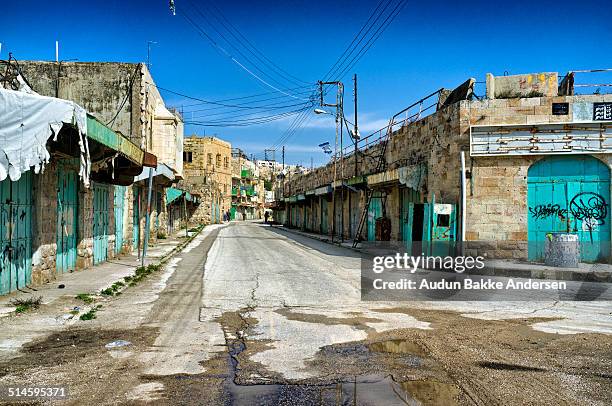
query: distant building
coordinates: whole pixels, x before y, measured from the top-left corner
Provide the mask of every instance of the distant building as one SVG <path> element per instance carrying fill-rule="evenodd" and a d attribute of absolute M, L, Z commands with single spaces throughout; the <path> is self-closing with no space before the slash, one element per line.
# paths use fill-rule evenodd
<path fill-rule="evenodd" d="M 205 224 L 218 223 L 223 220 L 223 214 L 231 208 L 232 171 L 231 164 L 231 144 L 216 137 L 201 137 L 193 135 L 184 139 L 183 163 L 184 179 L 179 185 L 199 198 L 199 203 L 190 210 L 190 218 L 194 221 Z"/>
<path fill-rule="evenodd" d="M 260 170 L 255 162 L 249 160 L 243 152 L 237 148 L 232 149 L 232 202 L 231 215 L 232 219 L 259 219 L 263 218 L 265 202 L 265 197 L 264 178 L 260 176 Z"/>

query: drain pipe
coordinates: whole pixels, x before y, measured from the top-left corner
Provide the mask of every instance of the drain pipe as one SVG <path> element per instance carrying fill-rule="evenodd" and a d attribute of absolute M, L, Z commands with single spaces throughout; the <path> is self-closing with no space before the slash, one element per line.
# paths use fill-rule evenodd
<path fill-rule="evenodd" d="M 461 250 L 463 256 L 465 242 L 466 226 L 466 177 L 465 156 L 465 152 L 461 150 L 460 154 L 461 166 Z"/>

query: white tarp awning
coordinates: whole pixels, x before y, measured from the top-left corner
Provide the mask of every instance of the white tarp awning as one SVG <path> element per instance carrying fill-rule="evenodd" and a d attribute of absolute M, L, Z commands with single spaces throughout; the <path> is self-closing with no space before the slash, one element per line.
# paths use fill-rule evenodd
<path fill-rule="evenodd" d="M 87 138 L 87 127 L 86 112 L 82 107 L 71 101 L 23 92 L 4 89 L 0 89 L 0 182 L 9 176 L 12 181 L 18 180 L 23 173 L 34 167 L 35 173 L 39 173 L 49 161 L 50 155 L 46 148 L 47 141 L 53 136 L 55 141 L 64 123 L 75 125 L 79 133 L 80 159 L 80 177 L 85 186 L 89 186 L 90 159 Z"/>

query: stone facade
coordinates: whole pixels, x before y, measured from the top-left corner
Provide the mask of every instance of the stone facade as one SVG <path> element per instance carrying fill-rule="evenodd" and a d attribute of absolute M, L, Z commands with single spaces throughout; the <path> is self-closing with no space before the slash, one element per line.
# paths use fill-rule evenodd
<path fill-rule="evenodd" d="M 527 173 L 530 166 L 545 157 L 541 155 L 531 156 L 473 157 L 466 164 L 472 173 L 467 185 L 466 241 L 481 241 L 482 251 L 496 258 L 526 259 L 528 246 Z M 470 125 L 537 124 L 547 124 L 575 122 L 573 104 L 612 102 L 612 95 L 580 95 L 578 96 L 560 96 L 470 101 L 461 101 L 461 133 L 469 137 Z M 569 103 L 568 115 L 552 115 L 552 103 Z M 612 168 L 612 157 L 608 155 L 593 155 Z"/>
<path fill-rule="evenodd" d="M 589 122 L 594 103 L 612 102 L 612 95 L 591 95 L 559 96 L 556 86 L 557 73 L 547 73 L 488 79 L 495 82 L 496 89 L 488 89 L 495 97 L 482 100 L 460 100 L 416 121 L 404 123 L 391 134 L 385 153 L 386 166 L 384 174 L 376 174 L 377 157 L 381 154 L 381 143 L 374 143 L 358 153 L 358 169 L 355 173 L 355 154 L 345 157 L 342 169 L 339 161 L 336 167 L 338 187 L 342 178 L 350 184 L 356 173 L 367 178 L 340 193 L 337 187 L 335 200 L 330 193 L 318 197 L 314 192 L 317 188 L 334 184 L 334 166 L 333 162 L 308 174 L 288 177 L 283 183 L 281 201 L 277 202 L 275 220 L 321 233 L 325 228 L 329 234 L 332 228 L 332 200 L 341 201 L 344 193 L 344 216 L 342 233 L 344 238 L 354 238 L 355 225 L 365 206 L 365 180 L 369 188 L 384 193 L 386 197 L 382 215 L 391 220 L 391 240 L 402 240 L 402 189 L 406 187 L 399 182 L 394 170 L 422 165 L 426 168 L 425 182 L 415 190 L 421 203 L 450 203 L 459 209 L 461 202 L 461 152 L 465 151 L 467 180 L 466 191 L 466 239 L 479 252 L 497 258 L 528 259 L 528 244 L 527 172 L 530 166 L 549 155 L 537 154 L 490 156 L 470 156 L 470 131 L 473 126 L 515 125 L 542 126 L 549 124 Z M 566 104 L 567 114 L 553 114 L 553 103 Z M 594 156 L 610 167 L 612 154 L 595 154 Z M 327 225 L 321 225 L 322 205 L 327 207 Z M 462 213 L 457 212 L 458 227 Z M 509 97 L 511 92 L 517 93 L 516 97 Z"/>
<path fill-rule="evenodd" d="M 231 168 L 231 144 L 216 137 L 200 137 L 193 135 L 184 139 L 184 159 L 183 163 L 185 179 L 178 185 L 193 194 L 199 196 L 200 202 L 190 214 L 190 218 L 196 222 L 206 224 L 222 220 L 222 213 L 230 210 L 231 204 L 232 175 Z M 212 212 L 214 206 L 221 214 L 221 219 L 215 219 L 216 214 Z"/>
<path fill-rule="evenodd" d="M 182 149 L 183 123 L 180 115 L 165 108 L 163 101 L 146 66 L 140 63 L 56 62 L 20 61 L 20 66 L 25 77 L 36 92 L 42 95 L 67 99 L 76 102 L 102 123 L 128 138 L 141 148 L 160 156 L 159 162 L 168 164 L 179 178 L 182 173 Z M 54 157 L 43 173 L 33 176 L 34 209 L 33 216 L 32 278 L 34 284 L 42 283 L 56 278 L 57 222 L 57 168 Z M 78 184 L 77 270 L 93 266 L 93 190 Z M 152 197 L 151 232 L 151 244 L 166 228 L 167 218 L 164 187 L 156 187 Z M 123 244 L 121 252 L 126 253 L 133 251 L 134 214 L 133 187 L 125 187 L 123 206 Z M 115 251 L 114 185 L 108 185 L 109 190 L 108 249 L 108 258 L 114 258 Z M 146 210 L 146 188 L 141 188 L 139 217 L 136 221 L 140 228 L 140 248 L 143 244 Z"/>

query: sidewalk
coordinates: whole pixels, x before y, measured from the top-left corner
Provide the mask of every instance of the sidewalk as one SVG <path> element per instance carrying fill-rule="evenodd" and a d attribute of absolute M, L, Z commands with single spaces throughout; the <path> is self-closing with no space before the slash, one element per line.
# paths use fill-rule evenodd
<path fill-rule="evenodd" d="M 612 265 L 608 264 L 596 264 L 580 263 L 578 268 L 560 268 L 547 266 L 543 264 L 524 262 L 513 260 L 493 259 L 485 261 L 485 269 L 469 271 L 470 274 L 522 278 L 593 282 L 601 282 L 612 283 Z M 288 228 L 282 225 L 271 225 L 275 228 L 331 244 L 332 242 L 330 236 Z M 353 248 L 353 240 L 345 240 L 344 242 L 334 241 L 333 244 L 347 248 L 367 255 L 369 253 L 359 248 Z"/>
<path fill-rule="evenodd" d="M 91 293 L 101 291 L 126 276 L 133 275 L 136 268 L 142 265 L 137 253 L 133 253 L 115 258 L 93 267 L 62 275 L 48 283 L 14 292 L 0 297 L 0 318 L 14 312 L 15 308 L 10 302 L 14 299 L 25 299 L 32 297 L 42 296 L 42 303 L 46 305 L 54 302 L 64 296 L 73 297 L 80 293 Z M 180 250 L 191 238 L 186 238 L 186 229 L 182 230 L 166 239 L 157 241 L 155 245 L 148 248 L 147 256 L 144 263 L 146 265 L 159 262 L 176 250 Z M 192 237 L 196 233 L 190 232 L 188 236 Z"/>

